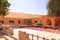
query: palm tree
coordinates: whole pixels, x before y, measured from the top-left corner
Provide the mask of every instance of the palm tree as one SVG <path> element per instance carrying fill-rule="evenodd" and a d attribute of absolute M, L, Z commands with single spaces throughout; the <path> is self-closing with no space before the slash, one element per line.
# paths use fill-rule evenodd
<path fill-rule="evenodd" d="M 48 16 L 53 16 L 60 17 L 60 0 L 49 0 L 48 4 L 47 5 L 48 12 Z"/>
<path fill-rule="evenodd" d="M 7 0 L 0 0 L 0 16 L 4 16 L 3 17 L 7 15 L 8 13 L 9 8 L 10 6 L 10 2 L 9 4 Z"/>

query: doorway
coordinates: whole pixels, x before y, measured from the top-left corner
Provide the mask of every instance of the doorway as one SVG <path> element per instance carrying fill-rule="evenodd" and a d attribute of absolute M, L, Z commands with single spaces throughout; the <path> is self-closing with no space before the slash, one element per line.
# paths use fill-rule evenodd
<path fill-rule="evenodd" d="M 51 25 L 50 26 L 52 25 L 51 20 L 47 20 L 47 25 Z"/>

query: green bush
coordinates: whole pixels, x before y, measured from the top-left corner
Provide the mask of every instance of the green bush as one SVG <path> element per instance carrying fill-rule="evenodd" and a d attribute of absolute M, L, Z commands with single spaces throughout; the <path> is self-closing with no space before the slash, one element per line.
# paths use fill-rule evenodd
<path fill-rule="evenodd" d="M 43 25 L 42 22 L 37 22 L 36 25 L 38 26 L 42 26 Z"/>

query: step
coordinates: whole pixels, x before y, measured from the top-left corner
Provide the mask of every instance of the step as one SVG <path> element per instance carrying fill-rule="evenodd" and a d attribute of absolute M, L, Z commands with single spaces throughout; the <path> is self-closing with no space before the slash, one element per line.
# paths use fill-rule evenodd
<path fill-rule="evenodd" d="M 8 40 L 15 40 L 15 39 L 9 36 L 5 36 L 7 35 L 3 36 Z"/>
<path fill-rule="evenodd" d="M 19 37 L 14 35 L 10 35 L 13 37 L 18 40 L 19 40 Z"/>

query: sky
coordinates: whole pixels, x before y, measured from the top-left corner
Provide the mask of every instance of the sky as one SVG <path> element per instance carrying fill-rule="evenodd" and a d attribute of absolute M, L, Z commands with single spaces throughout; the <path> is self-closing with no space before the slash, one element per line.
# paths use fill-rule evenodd
<path fill-rule="evenodd" d="M 9 9 L 11 10 L 9 11 L 18 12 L 23 12 L 31 14 L 40 14 L 44 15 L 47 14 L 47 9 L 46 8 L 48 1 L 49 0 L 8 0 L 11 5 Z"/>

